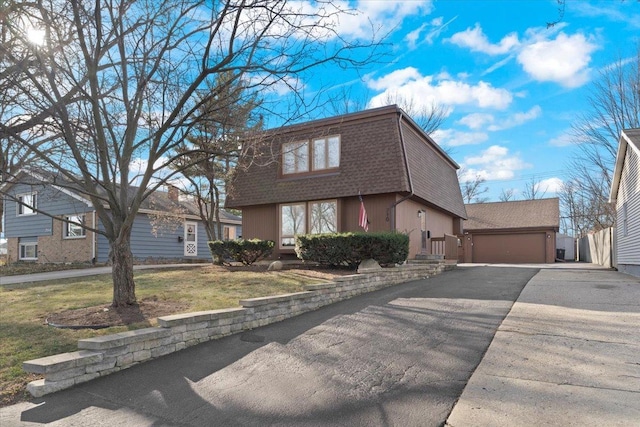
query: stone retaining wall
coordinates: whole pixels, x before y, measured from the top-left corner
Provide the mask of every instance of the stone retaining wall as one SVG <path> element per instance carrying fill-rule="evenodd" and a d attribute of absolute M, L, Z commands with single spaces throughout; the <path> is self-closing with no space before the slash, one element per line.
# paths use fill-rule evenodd
<path fill-rule="evenodd" d="M 304 292 L 241 300 L 239 308 L 234 308 L 172 315 L 158 318 L 158 326 L 103 336 L 79 340 L 77 352 L 60 354 L 24 362 L 23 369 L 28 372 L 40 374 L 45 378 L 28 383 L 27 389 L 35 397 L 40 397 L 132 366 L 139 363 L 181 350 L 187 347 L 242 331 L 256 328 L 273 323 L 361 294 L 405 282 L 429 277 L 441 273 L 445 268 L 444 261 L 434 263 L 410 264 L 395 268 L 383 269 L 376 272 L 337 277 L 333 282 L 307 285 Z"/>

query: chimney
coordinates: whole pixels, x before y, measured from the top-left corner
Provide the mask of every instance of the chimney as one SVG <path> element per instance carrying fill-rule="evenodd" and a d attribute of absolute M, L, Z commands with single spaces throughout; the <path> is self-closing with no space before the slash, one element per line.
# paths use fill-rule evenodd
<path fill-rule="evenodd" d="M 177 203 L 179 200 L 179 189 L 176 187 L 172 185 L 169 184 L 167 185 L 168 189 L 168 196 L 169 200 L 170 200 Z"/>

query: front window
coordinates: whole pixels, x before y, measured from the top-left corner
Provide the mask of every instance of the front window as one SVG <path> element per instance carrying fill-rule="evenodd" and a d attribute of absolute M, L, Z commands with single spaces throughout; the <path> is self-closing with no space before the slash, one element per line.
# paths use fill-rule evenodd
<path fill-rule="evenodd" d="M 17 215 L 31 215 L 36 214 L 35 209 L 37 209 L 37 195 L 36 191 L 31 193 L 21 194 L 17 196 L 18 203 L 17 208 Z"/>
<path fill-rule="evenodd" d="M 309 168 L 309 145 L 307 141 L 301 142 L 288 143 L 283 145 L 283 167 L 282 165 L 283 174 L 291 174 L 308 172 Z"/>
<path fill-rule="evenodd" d="M 310 234 L 333 233 L 337 232 L 337 203 L 334 201 L 325 201 L 321 202 L 309 202 L 310 216 Z"/>
<path fill-rule="evenodd" d="M 289 204 L 281 205 L 280 209 L 281 219 L 280 229 L 281 245 L 283 248 L 295 246 L 295 236 L 302 234 L 311 234 L 332 233 L 337 232 L 338 228 L 337 223 L 337 203 L 334 199 L 333 201 L 314 201 L 306 203 Z"/>
<path fill-rule="evenodd" d="M 65 217 L 65 223 L 64 238 L 81 238 L 86 236 L 86 229 L 78 224 L 84 224 L 85 219 L 84 215 L 71 215 Z"/>
<path fill-rule="evenodd" d="M 295 244 L 295 235 L 302 234 L 306 234 L 306 208 L 304 203 L 302 204 L 290 204 L 281 206 L 281 245 L 284 247 L 293 247 Z"/>
<path fill-rule="evenodd" d="M 36 242 L 27 242 L 19 244 L 19 260 L 37 260 L 38 246 Z"/>

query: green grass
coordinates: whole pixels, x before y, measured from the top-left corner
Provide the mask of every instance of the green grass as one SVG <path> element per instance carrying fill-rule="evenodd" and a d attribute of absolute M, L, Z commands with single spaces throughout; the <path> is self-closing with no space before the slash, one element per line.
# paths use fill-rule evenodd
<path fill-rule="evenodd" d="M 23 284 L 0 286 L 0 379 L 0 407 L 27 399 L 26 384 L 36 378 L 21 369 L 22 362 L 63 352 L 76 351 L 78 339 L 151 326 L 148 322 L 99 330 L 75 330 L 54 328 L 46 325 L 45 320 L 50 314 L 66 310 L 110 304 L 112 295 L 111 275 L 89 277 Z M 240 299 L 273 295 L 301 291 L 304 284 L 322 281 L 293 271 L 236 271 L 210 266 L 194 266 L 187 269 L 157 270 L 148 270 L 135 272 L 136 294 L 139 301 L 149 298 L 181 303 L 188 307 L 184 312 L 236 307 Z"/>

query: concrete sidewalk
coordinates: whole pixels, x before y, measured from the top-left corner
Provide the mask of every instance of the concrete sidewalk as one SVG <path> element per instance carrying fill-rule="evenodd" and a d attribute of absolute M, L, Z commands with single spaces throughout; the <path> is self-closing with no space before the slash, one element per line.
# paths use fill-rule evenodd
<path fill-rule="evenodd" d="M 110 265 L 105 267 L 97 267 L 55 271 L 22 275 L 8 276 L 4 277 L 0 276 L 0 285 L 4 285 L 62 279 L 107 274 L 111 274 L 112 270 Z M 186 264 L 168 264 L 146 265 L 134 265 L 134 271 L 151 269 L 170 268 L 192 268 L 200 266 L 206 266 L 211 265 L 208 263 L 190 263 Z"/>
<path fill-rule="evenodd" d="M 452 427 L 473 426 L 518 426 L 541 425 L 584 426 L 640 426 L 640 280 L 614 271 L 562 269 L 558 270 L 541 270 L 527 285 L 498 330 L 482 361 L 470 379 L 447 421 L 447 425 Z"/>

